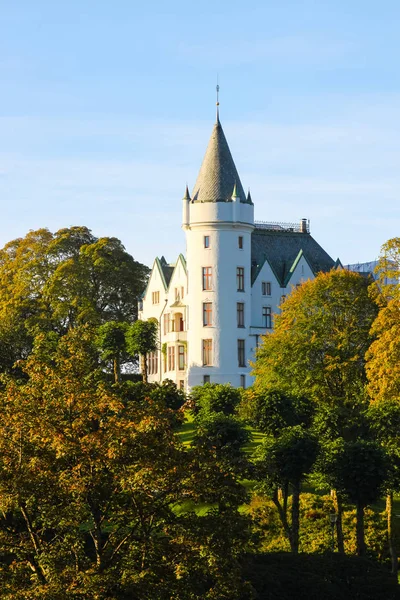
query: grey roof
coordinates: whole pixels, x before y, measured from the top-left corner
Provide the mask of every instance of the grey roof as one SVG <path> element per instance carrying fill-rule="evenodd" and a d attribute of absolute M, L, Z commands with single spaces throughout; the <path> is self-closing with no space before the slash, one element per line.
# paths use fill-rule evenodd
<path fill-rule="evenodd" d="M 252 262 L 252 284 L 253 284 L 265 262 L 268 261 L 279 282 L 282 287 L 286 287 L 291 275 L 291 268 L 302 253 L 314 274 L 321 271 L 325 272 L 330 270 L 335 267 L 335 262 L 312 237 L 309 233 L 295 232 L 266 229 L 255 229 L 252 234 L 251 244 Z"/>
<path fill-rule="evenodd" d="M 247 200 L 235 165 L 219 119 L 217 118 L 200 170 L 197 180 L 192 193 L 192 202 L 222 202 L 231 201 L 232 196 L 235 185 L 237 195 L 242 203 L 252 203 Z"/>
<path fill-rule="evenodd" d="M 163 255 L 160 260 L 160 264 L 167 288 L 169 287 L 169 285 L 175 266 L 173 265 L 169 265 L 166 261 Z"/>

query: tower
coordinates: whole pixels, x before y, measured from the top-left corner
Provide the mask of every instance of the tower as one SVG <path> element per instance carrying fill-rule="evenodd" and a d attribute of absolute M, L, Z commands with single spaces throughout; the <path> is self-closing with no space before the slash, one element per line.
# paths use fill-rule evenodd
<path fill-rule="evenodd" d="M 250 369 L 247 362 L 250 356 L 249 339 L 251 312 L 251 234 L 254 228 L 254 209 L 250 194 L 246 197 L 219 119 L 218 110 L 217 117 L 201 168 L 191 198 L 187 188 L 183 201 L 183 228 L 186 233 L 186 257 L 188 284 L 187 289 L 187 303 L 190 308 L 187 317 L 187 384 L 189 388 L 210 381 L 217 383 L 231 383 L 235 386 L 243 386 Z"/>

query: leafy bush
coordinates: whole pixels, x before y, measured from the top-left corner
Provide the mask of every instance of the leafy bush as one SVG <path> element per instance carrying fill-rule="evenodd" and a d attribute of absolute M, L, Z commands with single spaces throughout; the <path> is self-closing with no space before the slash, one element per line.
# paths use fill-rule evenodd
<path fill-rule="evenodd" d="M 233 388 L 230 384 L 214 384 L 208 383 L 201 386 L 196 386 L 192 389 L 191 398 L 194 407 L 193 409 L 196 416 L 201 415 L 201 417 L 211 413 L 222 413 L 226 415 L 233 415 L 236 407 L 241 400 L 242 390 L 237 388 Z"/>
<path fill-rule="evenodd" d="M 237 408 L 238 415 L 250 425 L 265 433 L 268 433 L 275 436 L 284 428 L 299 425 L 306 427 L 310 426 L 314 410 L 314 406 L 312 402 L 306 398 L 290 395 L 277 390 L 271 390 L 267 392 L 257 391 L 252 387 L 245 390 L 242 394 L 242 399 Z"/>

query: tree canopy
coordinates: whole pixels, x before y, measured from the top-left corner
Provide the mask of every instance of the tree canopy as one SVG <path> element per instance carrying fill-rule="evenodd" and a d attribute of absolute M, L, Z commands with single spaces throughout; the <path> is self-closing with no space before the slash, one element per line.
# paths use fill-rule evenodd
<path fill-rule="evenodd" d="M 52 233 L 46 229 L 29 232 L 26 236 L 9 242 L 0 252 L 0 368 L 11 368 L 15 361 L 28 355 L 32 347 L 32 341 L 37 331 L 54 331 L 61 335 L 70 328 L 86 323 L 97 325 L 110 321 L 134 321 L 137 317 L 137 299 L 144 289 L 149 271 L 147 267 L 136 261 L 126 252 L 121 242 L 115 238 L 97 238 L 85 227 L 73 227 Z"/>
<path fill-rule="evenodd" d="M 243 497 L 239 486 L 208 454 L 181 446 L 174 430 L 176 415 L 162 400 L 162 385 L 151 398 L 146 398 L 147 386 L 128 383 L 111 384 L 100 367 L 91 329 L 81 325 L 60 338 L 51 334 L 40 334 L 36 338 L 33 352 L 23 366 L 27 380 L 4 377 L 0 395 L 1 420 L 0 425 L 0 583 L 3 599 L 21 600 L 27 597 L 40 600 L 84 599 L 93 600 L 157 599 L 170 598 L 193 600 L 240 597 L 242 585 L 237 557 L 246 541 L 247 518 L 238 515 L 237 508 Z M 223 504 L 224 512 L 211 510 L 202 518 L 191 511 L 178 511 L 183 498 L 196 501 L 200 498 L 206 502 Z"/>
<path fill-rule="evenodd" d="M 281 306 L 281 313 L 276 316 L 274 333 L 264 336 L 263 342 L 257 354 L 254 370 L 257 388 L 276 388 L 286 390 L 300 396 L 305 395 L 317 400 L 333 403 L 335 399 L 343 399 L 361 395 L 366 378 L 365 373 L 365 354 L 372 340 L 370 332 L 371 325 L 377 314 L 377 306 L 368 293 L 369 280 L 355 273 L 344 270 L 337 270 L 319 274 L 314 280 L 306 281 L 297 289 L 292 292 Z"/>

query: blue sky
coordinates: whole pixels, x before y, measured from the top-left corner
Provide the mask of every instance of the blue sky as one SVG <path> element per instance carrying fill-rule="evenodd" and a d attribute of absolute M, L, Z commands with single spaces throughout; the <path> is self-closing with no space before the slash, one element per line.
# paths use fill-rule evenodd
<path fill-rule="evenodd" d="M 172 262 L 185 246 L 181 228 L 181 202 L 186 182 L 193 188 L 215 119 L 215 85 L 218 72 L 220 85 L 221 120 L 245 190 L 250 187 L 258 221 L 296 221 L 304 217 L 311 219 L 311 233 L 331 255 L 345 263 L 373 260 L 386 239 L 400 235 L 400 95 L 399 58 L 400 2 L 363 0 L 211 2 L 75 0 L 64 2 L 37 0 L 0 0 L 0 196 L 1 202 L 0 245 L 33 229 L 46 226 L 53 231 L 69 225 L 87 225 L 95 235 L 118 236 L 134 258 L 151 265 L 154 256 L 163 254 Z"/>

